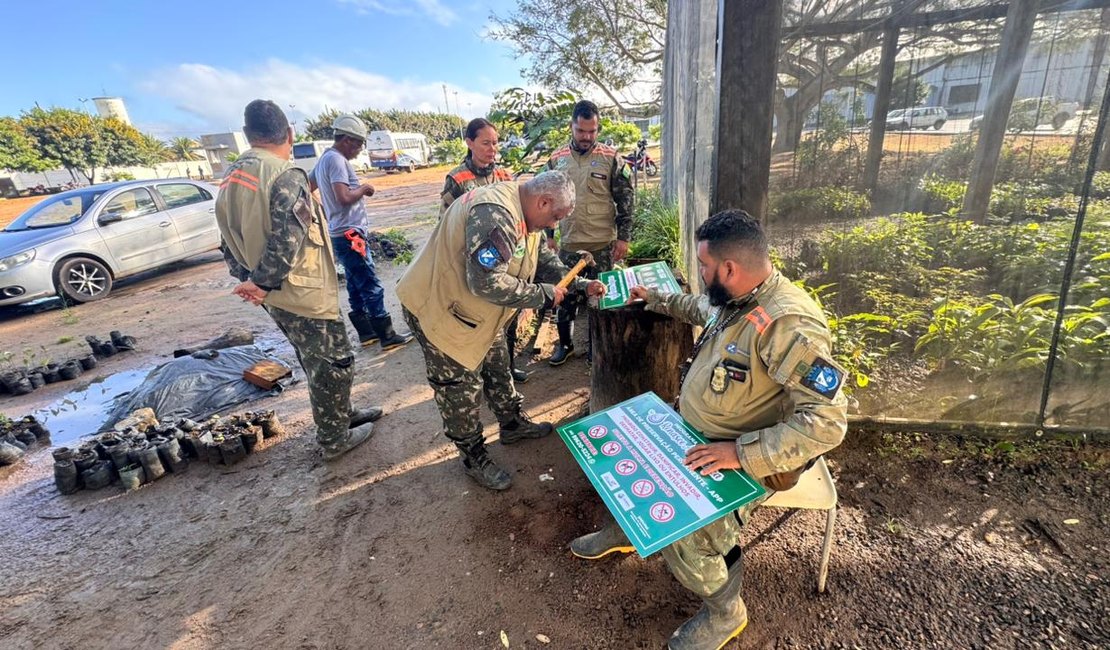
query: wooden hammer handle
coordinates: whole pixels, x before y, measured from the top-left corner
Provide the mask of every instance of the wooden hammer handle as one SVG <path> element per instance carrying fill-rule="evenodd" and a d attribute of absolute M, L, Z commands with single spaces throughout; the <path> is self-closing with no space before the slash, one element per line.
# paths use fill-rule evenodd
<path fill-rule="evenodd" d="M 566 288 L 578 275 L 587 265 L 588 261 L 584 258 L 578 261 L 556 285 L 556 287 L 562 288 Z"/>

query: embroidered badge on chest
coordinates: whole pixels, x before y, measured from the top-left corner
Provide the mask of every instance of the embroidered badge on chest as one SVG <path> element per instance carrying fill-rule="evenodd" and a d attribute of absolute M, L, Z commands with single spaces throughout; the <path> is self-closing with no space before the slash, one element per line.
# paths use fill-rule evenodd
<path fill-rule="evenodd" d="M 734 342 L 727 344 L 726 348 L 727 352 L 735 354 L 737 352 L 738 348 L 737 344 Z"/>

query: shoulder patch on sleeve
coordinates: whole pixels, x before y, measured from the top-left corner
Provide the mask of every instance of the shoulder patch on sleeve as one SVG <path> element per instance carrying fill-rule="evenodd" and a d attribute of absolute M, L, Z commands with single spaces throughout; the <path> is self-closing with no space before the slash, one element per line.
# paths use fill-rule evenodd
<path fill-rule="evenodd" d="M 475 260 L 480 266 L 488 271 L 492 271 L 500 264 L 508 261 L 512 255 L 512 248 L 507 239 L 500 229 L 494 228 L 487 239 L 480 244 L 474 253 Z"/>
<path fill-rule="evenodd" d="M 787 387 L 797 387 L 819 398 L 831 401 L 837 396 L 848 373 L 800 332 L 794 337 L 777 368 L 771 373 L 774 380 Z"/>

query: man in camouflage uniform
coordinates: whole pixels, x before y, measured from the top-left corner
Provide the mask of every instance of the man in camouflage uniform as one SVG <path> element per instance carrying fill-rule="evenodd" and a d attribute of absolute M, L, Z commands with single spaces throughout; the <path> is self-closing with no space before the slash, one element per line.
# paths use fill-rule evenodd
<path fill-rule="evenodd" d="M 599 131 L 599 113 L 595 103 L 583 100 L 574 105 L 571 122 L 572 138 L 569 144 L 554 152 L 546 167 L 566 172 L 575 183 L 577 203 L 574 213 L 560 224 L 559 257 L 567 267 L 573 266 L 580 258 L 578 251 L 590 251 L 596 264 L 585 270 L 586 277 L 596 278 L 600 272 L 611 270 L 613 263 L 621 261 L 626 255 L 631 236 L 634 194 L 629 166 L 615 149 L 597 142 Z M 556 318 L 559 341 L 549 361 L 551 365 L 562 365 L 573 351 L 572 336 L 578 301 L 572 296 L 557 309 Z M 554 243 L 554 232 L 548 232 L 550 241 Z"/>
<path fill-rule="evenodd" d="M 507 320 L 519 309 L 557 306 L 566 296 L 566 289 L 554 286 L 568 270 L 544 243 L 543 229 L 552 227 L 574 208 L 573 184 L 565 174 L 549 171 L 524 183 L 502 182 L 475 189 L 453 203 L 396 286 L 407 323 L 424 350 L 428 378 L 440 410 L 446 436 L 456 444 L 467 474 L 484 487 L 501 491 L 511 485 L 511 477 L 488 456 L 479 419 L 479 395 L 483 391 L 499 422 L 502 445 L 542 437 L 554 430 L 550 423 L 534 423 L 521 413 L 522 397 L 517 393 L 509 373 L 508 354 L 502 335 Z M 574 287 L 595 296 L 605 293 L 602 283 L 577 278 Z"/>
<path fill-rule="evenodd" d="M 497 164 L 498 146 L 498 134 L 495 126 L 486 118 L 475 118 L 469 122 L 466 128 L 464 140 L 468 148 L 468 152 L 464 160 L 446 175 L 444 187 L 441 193 L 441 218 L 453 202 L 467 192 L 485 185 L 512 180 L 512 175 Z M 527 373 L 515 367 L 515 354 L 517 342 L 518 318 L 514 315 L 509 321 L 505 330 L 506 347 L 509 355 L 510 371 L 515 383 L 525 383 L 529 377 Z"/>
<path fill-rule="evenodd" d="M 824 314 L 810 296 L 772 268 L 760 223 L 742 211 L 726 211 L 709 218 L 697 231 L 699 269 L 707 295 L 661 294 L 638 286 L 631 298 L 645 300 L 647 308 L 705 328 L 684 368 L 678 408 L 685 420 L 711 440 L 724 441 L 692 446 L 686 453 L 685 466 L 706 476 L 723 469 L 743 469 L 771 491 L 790 489 L 817 457 L 840 445 L 846 430 L 846 399 L 841 389 L 845 374 L 831 358 L 831 336 Z M 702 598 L 705 606 L 671 635 L 670 650 L 716 650 L 743 631 L 748 619 L 741 589 L 740 526 L 759 500 L 687 536 L 662 551 L 663 558 L 679 582 Z M 575 539 L 570 545 L 574 555 L 588 559 L 634 550 L 615 521 L 601 530 Z"/>
<path fill-rule="evenodd" d="M 317 437 L 327 462 L 338 458 L 372 436 L 373 422 L 382 416 L 381 408 L 351 409 L 350 394 L 353 376 L 353 352 L 340 317 L 335 263 L 322 210 L 311 198 L 306 174 L 289 162 L 294 134 L 282 110 L 273 101 L 255 100 L 246 106 L 244 132 L 252 146 L 226 172 L 216 203 L 216 216 L 223 240 L 222 249 L 231 274 L 242 282 L 232 292 L 267 311 L 291 343 L 306 374 Z"/>

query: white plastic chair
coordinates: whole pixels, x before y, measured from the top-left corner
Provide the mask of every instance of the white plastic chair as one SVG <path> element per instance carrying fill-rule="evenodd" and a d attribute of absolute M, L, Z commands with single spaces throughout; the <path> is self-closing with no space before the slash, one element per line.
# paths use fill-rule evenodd
<path fill-rule="evenodd" d="M 801 475 L 796 486 L 789 490 L 775 493 L 763 502 L 763 506 L 783 508 L 823 510 L 827 511 L 826 527 L 817 582 L 817 591 L 824 594 L 833 539 L 833 533 L 838 499 L 836 488 L 823 457 L 819 457 L 812 467 Z"/>

